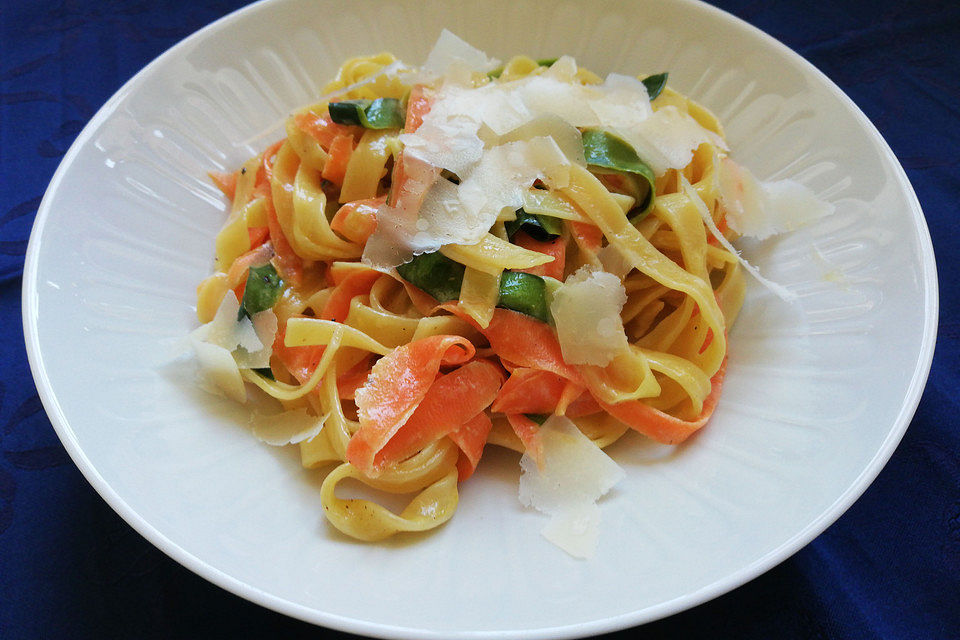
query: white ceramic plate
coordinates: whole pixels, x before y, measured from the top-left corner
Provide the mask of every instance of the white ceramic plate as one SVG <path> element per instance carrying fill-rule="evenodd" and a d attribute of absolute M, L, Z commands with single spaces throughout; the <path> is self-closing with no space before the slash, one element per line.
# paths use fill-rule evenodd
<path fill-rule="evenodd" d="M 198 574 L 254 602 L 312 622 L 358 633 L 389 637 L 554 638 L 589 635 L 650 621 L 705 601 L 760 574 L 802 547 L 838 517 L 874 479 L 900 439 L 916 407 L 931 361 L 937 318 L 936 277 L 931 245 L 918 202 L 899 164 L 872 125 L 832 83 L 784 46 L 725 13 L 688 0 L 492 3 L 279 0 L 257 4 L 223 19 L 173 48 L 123 87 L 83 131 L 60 166 L 40 207 L 27 255 L 23 310 L 29 358 L 46 411 L 75 462 L 108 503 L 150 541 Z M 539 537 L 542 517 L 518 505 L 516 455 L 492 452 L 463 492 L 454 520 L 432 534 L 373 545 L 348 541 L 326 524 L 318 505 L 319 473 L 301 470 L 294 452 L 264 447 L 244 429 L 243 410 L 195 390 L 189 364 L 171 361 L 170 343 L 195 327 L 194 288 L 211 268 L 212 240 L 224 217 L 225 203 L 205 177 L 207 170 L 233 168 L 279 133 L 277 125 L 290 109 L 311 101 L 344 58 L 388 49 L 416 65 L 445 26 L 502 60 L 520 51 L 540 58 L 568 52 L 596 72 L 671 72 L 671 84 L 712 108 L 724 121 L 735 156 L 765 178 L 798 178 L 836 206 L 836 215 L 781 239 L 746 247 L 746 254 L 767 274 L 800 295 L 796 307 L 785 306 L 754 283 L 733 333 L 725 394 L 709 428 L 677 451 L 631 436 L 609 450 L 628 476 L 602 503 L 603 526 L 598 554 L 592 561 L 575 561 Z"/>

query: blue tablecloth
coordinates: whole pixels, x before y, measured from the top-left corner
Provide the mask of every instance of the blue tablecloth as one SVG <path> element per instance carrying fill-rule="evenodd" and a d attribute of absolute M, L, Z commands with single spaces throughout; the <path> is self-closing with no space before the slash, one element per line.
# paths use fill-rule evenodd
<path fill-rule="evenodd" d="M 135 533 L 95 493 L 68 458 L 43 411 L 28 369 L 21 330 L 20 289 L 24 253 L 37 206 L 62 156 L 89 118 L 129 77 L 178 40 L 242 4 L 242 0 L 3 0 L 0 4 L 0 327 L 0 595 L 0 638 L 111 638 L 314 637 L 316 628 L 253 605 L 210 584 L 173 562 Z M 960 288 L 953 278 L 960 244 L 956 236 L 960 179 L 960 3 L 934 0 L 843 0 L 821 3 L 755 0 L 718 0 L 715 4 L 752 23 L 799 52 L 836 82 L 877 126 L 903 164 L 924 208 L 937 254 L 941 297 L 940 332 L 929 382 L 913 422 L 892 459 L 867 492 L 840 520 L 798 554 L 745 586 L 695 609 L 617 636 L 647 638 L 960 638 L 960 421 L 956 416 L 960 386 Z"/>

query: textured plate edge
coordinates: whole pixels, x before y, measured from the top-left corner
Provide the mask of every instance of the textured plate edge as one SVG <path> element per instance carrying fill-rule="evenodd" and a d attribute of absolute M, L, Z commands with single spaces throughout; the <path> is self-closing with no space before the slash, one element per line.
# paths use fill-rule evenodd
<path fill-rule="evenodd" d="M 251 602 L 304 621 L 352 633 L 384 638 L 520 638 L 527 640 L 574 638 L 616 631 L 667 617 L 716 598 L 759 576 L 801 550 L 841 516 L 868 488 L 896 449 L 918 407 L 932 364 L 939 317 L 939 298 L 937 272 L 931 237 L 918 198 L 903 168 L 883 136 L 853 101 L 827 76 L 806 59 L 766 32 L 729 13 L 699 0 L 672 0 L 677 5 L 695 7 L 748 31 L 820 80 L 823 86 L 846 107 L 879 146 L 907 198 L 917 228 L 923 278 L 925 316 L 920 350 L 901 409 L 879 450 L 845 491 L 815 520 L 778 547 L 738 571 L 691 593 L 639 610 L 603 619 L 556 627 L 478 632 L 441 632 L 376 623 L 329 613 L 293 603 L 261 590 L 216 569 L 174 543 L 146 521 L 112 489 L 81 450 L 56 397 L 43 364 L 34 309 L 38 303 L 38 258 L 43 231 L 53 195 L 78 153 L 119 104 L 144 81 L 152 69 L 214 31 L 224 29 L 242 16 L 261 10 L 273 0 L 260 0 L 217 19 L 166 50 L 126 82 L 97 112 L 85 126 L 61 161 L 40 204 L 27 247 L 22 286 L 22 313 L 25 344 L 29 364 L 42 404 L 57 434 L 77 468 L 109 506 L 148 541 L 183 566 L 216 585 Z"/>

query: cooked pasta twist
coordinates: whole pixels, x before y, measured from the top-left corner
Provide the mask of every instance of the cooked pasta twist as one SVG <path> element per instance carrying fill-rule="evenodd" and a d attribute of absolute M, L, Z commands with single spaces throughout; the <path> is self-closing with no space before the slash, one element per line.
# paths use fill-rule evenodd
<path fill-rule="evenodd" d="M 601 448 L 613 443 L 631 428 L 663 442 L 680 442 L 706 422 L 716 403 L 725 368 L 728 331 L 744 298 L 744 283 L 738 258 L 717 243 L 703 221 L 704 212 L 729 237 L 717 174 L 725 152 L 719 121 L 705 108 L 667 88 L 651 102 L 654 113 L 665 109 L 714 135 L 697 145 L 688 164 L 652 175 L 649 211 L 641 211 L 643 180 L 622 171 L 572 162 L 559 186 L 544 178 L 525 191 L 523 210 L 504 209 L 474 243 L 452 242 L 396 268 L 375 268 L 362 258 L 372 235 L 384 232 L 383 212 L 423 196 L 415 187 L 438 179 L 450 189 L 464 178 L 450 172 L 419 178 L 415 159 L 405 154 L 401 135 L 415 131 L 436 101 L 436 86 L 412 85 L 393 55 L 384 54 L 348 60 L 324 91 L 334 97 L 296 112 L 286 122 L 286 137 L 233 173 L 212 176 L 231 200 L 230 215 L 215 241 L 216 271 L 198 287 L 197 313 L 201 322 L 210 322 L 232 290 L 252 318 L 247 300 L 268 294 L 278 328 L 267 368 L 241 368 L 242 378 L 290 409 L 306 409 L 323 424 L 319 433 L 299 443 L 303 467 L 333 466 L 322 485 L 320 499 L 326 517 L 342 533 L 363 540 L 378 540 L 403 531 L 426 531 L 450 519 L 458 503 L 457 483 L 473 473 L 485 443 L 538 455 L 537 424 L 545 413 L 567 414 Z M 551 296 L 574 281 L 572 275 L 617 273 L 624 299 L 618 311 L 625 345 L 604 362 L 568 362 Z M 361 110 L 379 99 L 397 99 L 406 111 L 403 125 L 379 128 L 333 122 L 331 105 L 354 99 Z M 547 73 L 550 63 L 516 56 L 497 73 L 473 76 L 473 87 L 505 86 Z M 340 498 L 346 481 L 360 482 L 374 492 L 411 494 L 410 503 L 398 514 L 367 498 Z M 600 86 L 601 78 L 579 67 L 568 82 L 580 86 Z M 253 276 L 259 268 L 273 268 L 275 292 Z M 533 218 L 532 226 L 516 227 L 520 212 Z"/>

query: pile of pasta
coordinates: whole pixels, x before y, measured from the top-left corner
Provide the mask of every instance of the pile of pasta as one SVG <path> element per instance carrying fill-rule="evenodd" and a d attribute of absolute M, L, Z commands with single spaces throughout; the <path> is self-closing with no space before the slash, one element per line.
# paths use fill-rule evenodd
<path fill-rule="evenodd" d="M 325 515 L 336 528 L 355 539 L 378 540 L 402 532 L 429 530 L 449 520 L 458 505 L 458 485 L 474 474 L 486 445 L 506 446 L 543 463 L 542 426 L 551 416 L 564 416 L 598 447 L 607 447 L 631 429 L 663 443 L 680 443 L 707 423 L 717 403 L 725 371 L 728 332 L 744 298 L 744 280 L 720 192 L 720 169 L 728 154 L 719 122 L 705 108 L 666 87 L 666 74 L 635 80 L 604 81 L 567 59 L 540 61 L 521 56 L 490 70 L 460 67 L 426 78 L 385 54 L 348 60 L 324 91 L 331 98 L 297 111 L 286 121 L 286 136 L 231 173 L 210 174 L 231 203 L 229 217 L 216 239 L 216 271 L 199 286 L 197 310 L 206 350 L 201 356 L 222 391 L 243 402 L 250 384 L 281 403 L 283 411 L 257 417 L 259 434 L 272 444 L 297 444 L 305 468 L 332 466 L 319 493 Z M 456 114 L 436 122 L 455 96 L 485 100 L 540 90 L 534 80 L 587 96 L 629 90 L 646 96 L 651 111 L 699 132 L 682 166 L 653 162 L 614 127 L 576 125 L 556 114 L 528 113 L 526 129 L 500 133 L 482 127 L 461 140 L 480 139 L 479 155 L 441 167 L 428 161 L 448 151 L 432 147 L 426 127 L 459 126 Z M 549 158 L 551 163 L 503 189 L 487 179 L 508 166 L 497 164 L 481 180 L 479 167 L 501 149 L 506 160 Z M 399 514 L 372 499 L 338 497 L 337 487 L 350 478 L 378 491 L 412 495 Z M 471 193 L 486 201 L 460 217 L 461 199 L 472 207 Z"/>

